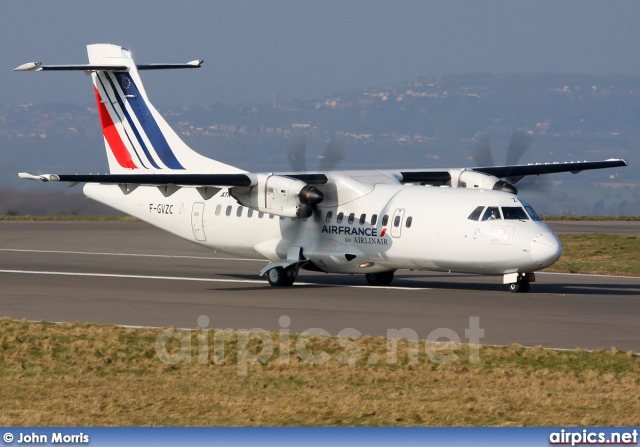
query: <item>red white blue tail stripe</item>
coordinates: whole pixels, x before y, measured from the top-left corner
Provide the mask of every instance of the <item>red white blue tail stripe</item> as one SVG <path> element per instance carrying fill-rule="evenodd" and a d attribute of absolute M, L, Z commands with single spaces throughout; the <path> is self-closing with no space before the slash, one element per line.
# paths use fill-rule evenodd
<path fill-rule="evenodd" d="M 147 96 L 138 73 L 138 67 L 134 62 L 129 51 L 119 46 L 106 44 L 96 44 L 87 46 L 97 104 L 111 173 L 129 173 L 133 170 L 137 173 L 168 173 L 177 171 L 185 173 L 239 173 L 244 171 L 202 156 L 190 149 L 171 128 L 148 100 Z M 164 68 L 164 65 L 144 65 L 140 68 L 151 69 Z"/>

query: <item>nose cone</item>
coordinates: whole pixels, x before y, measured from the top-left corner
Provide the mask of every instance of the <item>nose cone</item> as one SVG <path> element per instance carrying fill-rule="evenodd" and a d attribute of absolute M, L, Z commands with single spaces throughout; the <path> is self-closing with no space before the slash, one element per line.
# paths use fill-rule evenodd
<path fill-rule="evenodd" d="M 544 268 L 553 264 L 560 258 L 562 251 L 562 244 L 553 232 L 544 232 L 536 235 L 533 239 L 530 246 L 530 253 L 533 260 L 536 264 Z"/>

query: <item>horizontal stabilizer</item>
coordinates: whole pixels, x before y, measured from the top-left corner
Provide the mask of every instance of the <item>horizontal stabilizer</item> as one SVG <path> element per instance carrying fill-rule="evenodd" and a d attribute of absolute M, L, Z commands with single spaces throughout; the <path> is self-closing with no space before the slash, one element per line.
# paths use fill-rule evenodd
<path fill-rule="evenodd" d="M 245 174 L 70 174 L 49 174 L 33 175 L 26 173 L 20 173 L 19 177 L 25 179 L 36 180 L 45 182 L 54 181 L 74 183 L 130 184 L 153 185 L 207 186 L 223 186 L 227 187 L 240 186 L 251 186 L 256 183 L 249 175 Z"/>
<path fill-rule="evenodd" d="M 28 62 L 17 67 L 12 71 L 82 71 L 86 72 L 103 71 L 128 71 L 129 67 L 125 65 L 82 64 L 62 65 L 44 65 L 39 62 Z M 182 64 L 146 64 L 136 65 L 138 70 L 152 70 L 171 69 L 194 68 L 200 68 L 204 60 L 195 60 L 190 62 Z"/>

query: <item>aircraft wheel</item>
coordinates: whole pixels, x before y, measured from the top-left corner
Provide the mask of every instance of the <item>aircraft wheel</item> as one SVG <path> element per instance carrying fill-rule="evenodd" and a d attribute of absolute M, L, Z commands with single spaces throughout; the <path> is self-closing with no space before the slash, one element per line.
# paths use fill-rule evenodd
<path fill-rule="evenodd" d="M 522 282 L 512 283 L 509 284 L 509 290 L 513 293 L 525 293 L 529 292 L 530 288 L 530 284 L 527 280 Z"/>
<path fill-rule="evenodd" d="M 389 272 L 369 273 L 365 275 L 367 282 L 372 285 L 379 286 L 384 286 L 388 285 L 392 282 L 394 275 L 394 270 Z"/>
<path fill-rule="evenodd" d="M 286 270 L 280 267 L 276 267 L 267 271 L 267 277 L 268 281 L 271 286 L 280 287 L 284 287 L 292 285 L 295 279 L 295 277 L 290 276 Z"/>

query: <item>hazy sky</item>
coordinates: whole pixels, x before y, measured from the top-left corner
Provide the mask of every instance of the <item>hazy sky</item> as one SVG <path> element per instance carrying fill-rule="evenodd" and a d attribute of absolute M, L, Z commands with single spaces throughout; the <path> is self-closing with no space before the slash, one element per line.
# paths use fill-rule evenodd
<path fill-rule="evenodd" d="M 640 75 L 640 1 L 539 0 L 531 1 L 505 0 L 486 1 L 368 0 L 205 0 L 103 1 L 77 0 L 55 1 L 3 0 L 0 4 L 0 103 L 11 104 L 34 102 L 87 102 L 93 100 L 89 80 L 81 73 L 11 73 L 11 69 L 29 60 L 47 63 L 86 63 L 86 43 L 115 43 L 131 49 L 138 63 L 183 62 L 198 58 L 206 60 L 201 70 L 142 73 L 150 98 L 157 104 L 268 103 L 275 91 L 282 99 L 313 98 L 355 88 L 399 83 L 414 76 L 438 76 L 449 73 L 490 72 L 494 73 L 557 72 L 601 74 L 616 73 Z"/>

